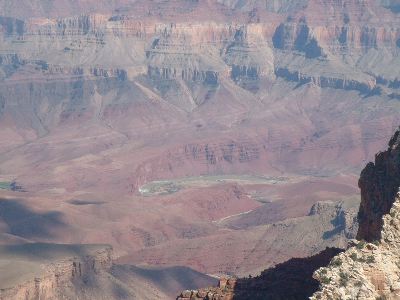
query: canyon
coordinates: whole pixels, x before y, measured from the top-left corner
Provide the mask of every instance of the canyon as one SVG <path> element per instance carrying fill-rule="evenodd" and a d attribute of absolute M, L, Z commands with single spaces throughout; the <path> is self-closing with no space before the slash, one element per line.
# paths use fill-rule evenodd
<path fill-rule="evenodd" d="M 344 250 L 355 237 L 371 242 L 379 238 L 382 215 L 388 213 L 392 204 L 386 200 L 397 192 L 397 171 L 388 168 L 385 153 L 378 156 L 382 161 L 368 166 L 361 177 L 362 198 L 381 193 L 380 173 L 391 170 L 382 182 L 391 181 L 391 194 L 382 194 L 379 213 L 370 215 L 372 202 L 361 202 L 358 230 L 357 214 L 360 202 L 358 183 L 359 172 L 387 142 L 399 123 L 400 101 L 400 21 L 397 1 L 259 0 L 158 1 L 132 0 L 102 1 L 16 1 L 0 0 L 0 245 L 112 245 L 113 261 L 97 275 L 89 275 L 109 285 L 123 280 L 126 297 L 171 299 L 182 290 L 212 285 L 214 277 L 262 275 L 263 270 L 280 266 L 291 259 L 317 256 L 315 264 L 320 266 L 318 253 L 327 248 Z M 159 274 L 174 283 L 160 288 Z M 67 293 L 92 295 L 83 287 Z M 193 274 L 193 282 L 185 283 L 182 274 Z"/>
<path fill-rule="evenodd" d="M 293 258 L 272 268 L 262 271 L 259 276 L 239 278 L 233 277 L 221 278 L 217 287 L 205 288 L 194 290 L 185 290 L 176 298 L 177 300 L 194 299 L 220 299 L 224 300 L 243 299 L 361 299 L 369 300 L 378 299 L 398 299 L 400 295 L 399 278 L 399 259 L 398 246 L 399 234 L 400 184 L 396 181 L 399 168 L 400 130 L 397 130 L 391 139 L 387 150 L 376 155 L 375 161 L 368 164 L 361 173 L 359 184 L 361 191 L 361 202 L 358 214 L 359 225 L 356 239 L 351 239 L 346 250 L 329 247 L 315 255 L 303 258 Z"/>

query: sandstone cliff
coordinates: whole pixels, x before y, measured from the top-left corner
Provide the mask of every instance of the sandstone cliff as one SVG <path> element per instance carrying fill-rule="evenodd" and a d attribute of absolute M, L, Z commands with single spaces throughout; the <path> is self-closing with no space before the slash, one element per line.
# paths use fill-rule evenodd
<path fill-rule="evenodd" d="M 139 186 L 157 180 L 209 174 L 277 174 L 286 173 L 324 177 L 359 172 L 360 164 L 379 148 L 399 119 L 400 102 L 395 100 L 399 95 L 399 22 L 394 1 L 356 0 L 310 0 L 300 1 L 282 0 L 152 1 L 148 0 L 84 1 L 60 0 L 50 1 L 0 0 L 1 11 L 9 17 L 0 19 L 0 171 L 20 181 L 29 192 L 41 192 L 37 198 L 25 202 L 35 211 L 40 210 L 39 219 L 54 208 L 65 224 L 53 229 L 58 233 L 44 240 L 77 243 L 108 242 L 123 253 L 153 264 L 180 262 L 204 272 L 257 272 L 291 257 L 312 255 L 328 246 L 345 247 L 349 231 L 341 225 L 349 217 L 333 207 L 333 213 L 306 216 L 307 211 L 295 214 L 299 219 L 273 225 L 269 219 L 269 206 L 247 214 L 257 204 L 254 199 L 228 198 L 231 192 L 196 189 L 194 199 L 181 194 L 173 198 L 143 200 L 136 194 Z M 308 198 L 296 183 L 283 198 L 292 198 L 292 204 L 278 208 L 277 213 L 311 207 L 320 196 L 299 204 L 295 194 Z M 221 219 L 244 213 L 219 223 L 210 223 L 210 211 L 225 198 L 228 210 L 217 209 Z M 4 226 L 6 233 L 22 232 L 28 238 L 25 228 L 11 217 Z M 352 182 L 319 193 L 339 198 Z M 89 202 L 78 207 L 70 200 L 81 200 L 81 195 Z M 291 246 L 280 236 L 293 237 Z M 213 258 L 208 257 L 211 246 L 216 249 Z M 240 251 L 233 254 L 231 240 Z"/>

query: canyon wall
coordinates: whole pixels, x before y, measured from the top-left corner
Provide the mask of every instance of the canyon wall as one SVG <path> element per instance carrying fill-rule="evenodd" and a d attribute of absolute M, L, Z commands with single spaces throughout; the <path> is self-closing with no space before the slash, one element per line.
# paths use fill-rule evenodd
<path fill-rule="evenodd" d="M 390 141 L 388 150 L 377 154 L 375 162 L 368 164 L 361 174 L 359 183 L 362 195 L 359 213 L 359 228 L 357 239 L 348 250 L 334 258 L 327 267 L 319 269 L 314 275 L 321 283 L 320 290 L 310 299 L 396 299 L 400 297 L 399 275 L 399 255 L 398 251 L 399 243 L 399 214 L 400 210 L 399 189 L 399 169 L 400 165 L 399 156 L 399 137 L 400 131 L 397 131 Z"/>
<path fill-rule="evenodd" d="M 46 261 L 40 266 L 40 270 L 34 278 L 24 281 L 30 268 L 28 264 L 22 268 L 26 268 L 21 278 L 15 278 L 14 285 L 5 273 L 13 274 L 17 268 L 20 268 L 20 258 L 11 265 L 10 270 L 6 270 L 2 265 L 2 277 L 6 277 L 1 285 L 0 294 L 0 299 L 5 300 L 32 299 L 57 299 L 74 293 L 78 295 L 81 291 L 78 291 L 77 287 L 92 278 L 109 271 L 112 265 L 112 247 L 106 247 L 102 248 L 99 246 L 97 250 L 89 250 L 83 256 L 76 252 L 76 256 L 72 257 L 61 258 L 51 261 Z M 14 249 L 15 253 L 20 253 L 24 251 L 29 251 L 30 247 L 28 245 L 26 250 L 21 246 L 9 247 Z M 43 245 L 43 253 L 46 253 L 46 245 Z M 36 256 L 32 252 L 32 257 Z M 30 261 L 34 262 L 34 258 Z"/>
<path fill-rule="evenodd" d="M 364 5 L 371 11 L 369 16 L 360 16 L 351 1 L 346 1 L 341 5 L 350 7 L 345 11 L 336 3 L 312 1 L 306 13 L 301 9 L 290 15 L 276 14 L 274 18 L 262 18 L 256 22 L 207 21 L 194 17 L 192 21 L 165 22 L 144 17 L 135 18 L 120 14 L 94 14 L 52 19 L 41 18 L 21 20 L 10 18 L 2 18 L 0 23 L 4 42 L 1 48 L 1 58 L 8 69 L 17 68 L 31 64 L 40 69 L 44 74 L 78 76 L 133 78 L 139 75 L 147 75 L 162 92 L 162 81 L 175 80 L 212 86 L 219 84 L 223 78 L 230 78 L 237 84 L 253 91 L 259 89 L 262 77 L 272 81 L 276 76 L 302 84 L 311 82 L 319 86 L 359 91 L 363 93 L 378 92 L 395 93 L 396 81 L 399 75 L 393 65 L 398 63 L 398 50 L 400 35 L 396 17 L 389 11 L 368 1 Z M 337 13 L 326 22 L 307 13 L 312 10 L 320 11 L 322 16 L 328 8 Z M 382 15 L 383 22 L 376 22 L 375 18 Z M 230 7 L 237 7 L 233 4 L 222 3 Z M 199 106 L 200 102 L 191 105 Z M 184 109 L 193 109 L 189 106 Z"/>
<path fill-rule="evenodd" d="M 361 199 L 362 199 L 358 216 L 360 227 L 357 235 L 357 239 L 371 242 L 376 240 L 380 240 L 383 223 L 383 216 L 389 213 L 392 206 L 395 201 L 400 185 L 400 159 L 399 132 L 398 130 L 389 143 L 389 147 L 386 151 L 376 154 L 375 163 L 370 162 L 362 172 L 360 177 L 359 184 L 361 191 Z"/>

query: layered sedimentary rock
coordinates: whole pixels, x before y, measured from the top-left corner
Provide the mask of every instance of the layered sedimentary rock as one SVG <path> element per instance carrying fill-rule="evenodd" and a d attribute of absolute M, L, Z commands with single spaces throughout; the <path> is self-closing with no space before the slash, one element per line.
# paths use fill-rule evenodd
<path fill-rule="evenodd" d="M 319 202 L 313 206 L 309 215 L 304 217 L 288 219 L 280 222 L 266 222 L 266 224 L 257 224 L 257 218 L 253 216 L 254 224 L 241 225 L 241 217 L 246 220 L 246 214 L 220 220 L 214 223 L 225 229 L 221 233 L 208 236 L 201 231 L 190 230 L 191 235 L 187 233 L 188 240 L 182 239 L 150 247 L 137 252 L 130 257 L 121 258 L 120 262 L 127 262 L 151 264 L 156 263 L 160 265 L 187 265 L 201 272 L 220 275 L 227 274 L 241 276 L 256 275 L 265 269 L 286 261 L 292 257 L 304 257 L 311 256 L 330 246 L 340 248 L 346 248 L 348 239 L 354 238 L 357 230 L 356 219 L 356 210 L 357 202 L 350 205 L 345 203 Z M 214 249 L 209 257 L 210 248 Z M 233 247 L 237 251 L 230 251 Z M 313 232 L 308 228 L 314 228 Z M 183 252 L 182 249 L 189 249 Z"/>
<path fill-rule="evenodd" d="M 311 82 L 322 87 L 344 88 L 369 93 L 379 85 L 391 89 L 399 74 L 392 66 L 398 64 L 397 54 L 399 31 L 395 16 L 381 6 L 368 2 L 363 4 L 370 9 L 370 16 L 360 15 L 356 4 L 349 0 L 344 4 L 309 2 L 308 10 L 303 11 L 305 6 L 276 1 L 267 4 L 264 8 L 255 3 L 242 5 L 222 3 L 235 11 L 243 10 L 256 17 L 257 21 L 223 22 L 204 21 L 200 14 L 188 21 L 162 22 L 143 16 L 136 18 L 121 14 L 91 14 L 74 17 L 47 19 L 42 18 L 22 20 L 3 17 L 1 23 L 5 41 L 1 55 L 15 54 L 23 64 L 31 63 L 41 66 L 46 72 L 76 75 L 134 77 L 140 74 L 145 74 L 154 79 L 179 79 L 196 83 L 218 84 L 222 78 L 232 78 L 236 83 L 253 91 L 259 88 L 253 81 L 264 77 L 273 80 L 275 75 L 301 83 Z M 318 18 L 308 14 L 314 10 L 329 18 L 329 9 L 335 12 L 326 25 Z M 375 18 L 380 15 L 388 16 L 384 22 L 377 23 Z M 290 17 L 282 12 L 297 8 Z M 245 7 L 253 5 L 257 7 L 247 11 Z M 184 95 L 189 95 L 182 86 Z M 198 2 L 195 7 L 203 7 Z M 348 9 L 342 9 L 346 3 Z"/>
<path fill-rule="evenodd" d="M 354 214 L 336 201 L 354 195 L 356 186 L 352 178 L 380 147 L 399 121 L 399 26 L 394 1 L 291 1 L 287 0 L 255 1 L 147 1 L 25 1 L 0 1 L 0 9 L 7 17 L 0 19 L 0 181 L 20 183 L 28 193 L 13 195 L 1 204 L 1 239 L 8 240 L 29 239 L 33 241 L 84 243 L 112 243 L 118 253 L 129 261 L 157 265 L 172 263 L 189 266 L 205 272 L 228 272 L 240 275 L 257 274 L 263 269 L 296 256 L 310 256 L 328 246 L 345 247 L 354 230 Z M 222 174 L 282 176 L 288 174 L 298 179 L 283 185 L 262 185 L 232 187 L 222 180 L 213 188 L 201 186 L 167 195 L 145 198 L 137 192 L 140 186 L 154 181 Z M 36 226 L 33 232 L 10 216 L 24 217 Z M 231 252 L 229 240 L 246 254 Z M 215 257 L 209 258 L 209 245 L 216 245 Z M 309 182 L 319 189 L 314 193 L 308 192 Z M 280 236 L 291 237 L 291 246 Z M 331 189 L 326 186 L 341 181 Z M 310 233 L 309 227 L 318 229 Z"/>
<path fill-rule="evenodd" d="M 362 172 L 360 177 L 359 184 L 361 191 L 361 199 L 362 199 L 358 216 L 360 227 L 357 235 L 357 239 L 371 242 L 376 240 L 380 240 L 383 223 L 383 216 L 389 213 L 392 206 L 396 199 L 396 196 L 400 186 L 400 161 L 399 130 L 390 141 L 388 150 L 377 154 L 375 159 L 375 163 L 370 162 Z"/>
<path fill-rule="evenodd" d="M 56 299 L 74 294 L 78 295 L 78 285 L 84 286 L 84 282 L 109 271 L 112 265 L 112 247 L 93 246 L 33 244 L 27 245 L 1 246 L 1 268 L 2 270 L 0 292 L 0 299 Z"/>
<path fill-rule="evenodd" d="M 142 268 L 130 265 L 121 265 L 115 264 L 113 251 L 111 247 L 106 245 L 75 245 L 34 243 L 0 245 L 0 300 L 67 299 L 126 299 L 161 300 L 168 299 L 182 288 L 195 288 L 200 285 L 211 284 L 217 281 L 207 276 L 184 267 L 178 267 L 166 269 Z"/>

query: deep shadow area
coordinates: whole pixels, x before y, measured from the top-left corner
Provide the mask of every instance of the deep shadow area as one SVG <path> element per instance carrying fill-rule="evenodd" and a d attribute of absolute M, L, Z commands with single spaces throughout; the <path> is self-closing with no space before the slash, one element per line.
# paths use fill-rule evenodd
<path fill-rule="evenodd" d="M 359 181 L 359 186 L 361 190 L 361 201 L 358 216 L 359 227 L 357 235 L 357 240 L 364 240 L 370 242 L 381 239 L 381 232 L 383 224 L 383 215 L 388 214 L 396 198 L 400 185 L 400 132 L 398 129 L 389 142 L 387 151 L 379 152 L 375 157 L 375 163 L 371 162 L 362 170 Z"/>
<path fill-rule="evenodd" d="M 7 233 L 25 238 L 50 238 L 54 237 L 51 229 L 56 229 L 66 225 L 62 220 L 62 212 L 52 211 L 44 213 L 39 213 L 32 210 L 23 203 L 24 201 L 17 199 L 4 199 L 0 198 L 0 221 L 4 222 L 8 228 Z"/>
<path fill-rule="evenodd" d="M 327 249 L 311 257 L 305 258 L 293 258 L 270 269 L 263 271 L 259 277 L 238 279 L 235 286 L 233 299 L 238 300 L 257 300 L 255 299 L 264 300 L 304 300 L 309 298 L 312 294 L 318 290 L 319 282 L 312 277 L 313 273 L 321 267 L 328 265 L 331 259 L 344 250 L 333 248 L 327 248 Z"/>

